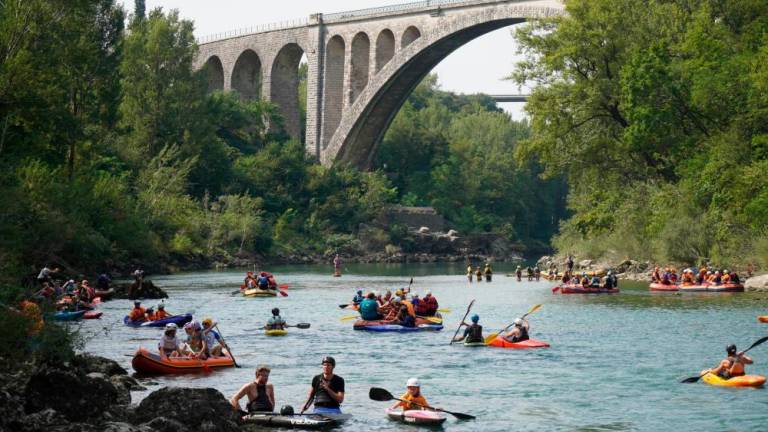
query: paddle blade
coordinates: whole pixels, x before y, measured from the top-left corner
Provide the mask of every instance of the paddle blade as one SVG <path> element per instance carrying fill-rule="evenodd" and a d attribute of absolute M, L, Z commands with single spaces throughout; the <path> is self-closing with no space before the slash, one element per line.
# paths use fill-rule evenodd
<path fill-rule="evenodd" d="M 282 290 L 288 289 L 289 287 L 289 285 L 288 284 L 284 284 L 282 285 L 278 285 L 278 288 Z"/>
<path fill-rule="evenodd" d="M 484 341 L 487 346 L 489 344 L 498 337 L 498 333 L 492 333 L 486 337 Z"/>
<path fill-rule="evenodd" d="M 340 309 L 344 309 L 349 305 L 347 304 L 340 304 L 338 305 Z"/>
<path fill-rule="evenodd" d="M 452 415 L 461 420 L 472 420 L 476 418 L 475 416 L 467 414 L 455 412 L 448 411 L 444 410 L 439 410 L 445 412 Z"/>
<path fill-rule="evenodd" d="M 389 401 L 394 398 L 392 394 L 385 389 L 381 388 L 372 387 L 369 392 L 369 398 L 373 400 L 380 401 Z"/>
<path fill-rule="evenodd" d="M 306 329 L 310 328 L 310 323 L 300 323 L 296 325 L 297 328 L 302 329 Z"/>
<path fill-rule="evenodd" d="M 694 383 L 700 380 L 701 376 L 697 376 L 695 377 L 689 377 L 679 382 L 681 383 Z"/>
<path fill-rule="evenodd" d="M 286 297 L 289 295 L 284 291 L 278 291 L 281 296 Z"/>
<path fill-rule="evenodd" d="M 451 310 L 446 308 L 444 309 L 439 309 L 436 311 L 443 313 L 450 313 L 451 311 Z"/>
<path fill-rule="evenodd" d="M 524 316 L 524 317 L 529 315 L 533 313 L 539 309 L 544 305 L 542 304 L 538 304 L 531 308 Z"/>
<path fill-rule="evenodd" d="M 359 318 L 359 315 L 355 314 L 357 315 L 351 315 L 345 316 L 340 319 L 342 321 L 348 321 L 350 320 Z"/>

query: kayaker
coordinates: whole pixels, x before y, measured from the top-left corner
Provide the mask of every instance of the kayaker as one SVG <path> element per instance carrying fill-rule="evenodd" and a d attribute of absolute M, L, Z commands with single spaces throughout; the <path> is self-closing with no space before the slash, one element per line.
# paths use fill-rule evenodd
<path fill-rule="evenodd" d="M 403 401 L 399 401 L 390 408 L 393 410 L 402 407 L 402 411 L 415 410 L 423 410 L 431 408 L 426 400 L 420 391 L 420 383 L 418 378 L 409 378 L 406 383 L 407 391 L 399 398 Z"/>
<path fill-rule="evenodd" d="M 344 399 L 345 393 L 345 383 L 343 378 L 333 373 L 335 366 L 335 359 L 330 356 L 326 356 L 322 360 L 323 373 L 314 377 L 312 381 L 312 387 L 308 395 L 308 398 L 301 410 L 302 415 L 314 401 L 314 414 L 341 414 L 340 406 Z"/>
<path fill-rule="evenodd" d="M 529 332 L 530 326 L 527 320 L 518 318 L 514 322 L 513 327 L 504 337 L 504 339 L 511 343 L 515 343 L 524 341 L 529 339 Z"/>
<path fill-rule="evenodd" d="M 365 297 L 362 290 L 357 290 L 356 295 L 352 298 L 352 303 L 357 306 L 361 304 L 364 299 L 365 301 Z"/>
<path fill-rule="evenodd" d="M 493 275 L 492 269 L 490 263 L 487 263 L 485 264 L 484 273 L 486 281 L 487 282 L 491 282 L 492 280 L 492 273 Z"/>
<path fill-rule="evenodd" d="M 272 412 L 274 409 L 275 401 L 273 385 L 268 383 L 269 375 L 271 371 L 269 367 L 265 365 L 259 365 L 256 370 L 255 375 L 255 380 L 243 386 L 230 400 L 232 407 L 238 412 L 241 410 L 239 401 L 243 396 L 248 396 L 248 403 L 246 409 L 248 413 L 263 412 Z"/>
<path fill-rule="evenodd" d="M 753 359 L 742 352 L 737 352 L 737 347 L 733 344 L 726 346 L 726 350 L 728 357 L 721 362 L 717 368 L 705 370 L 703 374 L 708 372 L 717 375 L 726 380 L 733 377 L 745 375 L 745 365 L 753 363 Z"/>
<path fill-rule="evenodd" d="M 161 302 L 161 303 L 157 305 L 157 311 L 155 314 L 155 319 L 157 320 L 161 320 L 169 317 L 172 316 L 172 315 L 165 311 L 164 306 L 165 308 L 164 303 Z"/>
<path fill-rule="evenodd" d="M 130 312 L 128 316 L 131 321 L 136 322 L 141 322 L 146 321 L 146 312 L 145 308 L 141 307 L 141 301 L 134 301 L 134 308 Z"/>
<path fill-rule="evenodd" d="M 165 327 L 164 333 L 159 342 L 158 345 L 159 352 L 161 357 L 176 357 L 183 356 L 183 354 L 180 342 L 176 335 L 177 329 L 177 325 L 173 323 L 168 323 Z"/>
<path fill-rule="evenodd" d="M 471 264 L 467 266 L 467 275 L 468 281 L 471 285 L 473 278 L 473 270 Z"/>
<path fill-rule="evenodd" d="M 381 314 L 379 310 L 379 305 L 374 293 L 369 293 L 367 297 L 360 304 L 359 311 L 362 319 L 368 321 L 380 320 L 382 318 Z"/>
<path fill-rule="evenodd" d="M 484 342 L 482 334 L 482 327 L 479 323 L 479 315 L 475 314 L 471 318 L 472 325 L 465 322 L 461 322 L 460 326 L 466 326 L 467 328 L 462 336 L 457 336 L 454 340 L 454 342 L 459 342 L 463 340 L 468 343 Z"/>
<path fill-rule="evenodd" d="M 208 356 L 221 356 L 222 354 L 223 345 L 221 337 L 213 328 L 213 322 L 211 318 L 207 317 L 202 320 L 202 331 L 207 351 Z"/>
<path fill-rule="evenodd" d="M 265 327 L 268 330 L 285 330 L 286 323 L 280 315 L 280 311 L 279 308 L 273 308 L 271 311 L 272 315 L 269 319 Z"/>

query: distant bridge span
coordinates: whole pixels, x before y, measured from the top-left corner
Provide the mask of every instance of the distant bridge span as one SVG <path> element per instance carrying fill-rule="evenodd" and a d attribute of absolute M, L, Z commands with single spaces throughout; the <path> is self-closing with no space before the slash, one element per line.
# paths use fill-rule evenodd
<path fill-rule="evenodd" d="M 370 166 L 376 148 L 393 118 L 414 88 L 437 64 L 459 47 L 486 33 L 531 19 L 564 14 L 564 6 L 561 0 L 430 0 L 405 4 L 338 13 L 311 15 L 308 20 L 224 33 L 202 41 L 196 65 L 208 68 L 209 90 L 235 90 L 245 99 L 263 98 L 277 104 L 283 117 L 285 131 L 296 138 L 304 135 L 308 153 L 317 157 L 322 164 L 344 163 L 366 168 Z M 298 65 L 304 53 L 308 60 L 306 129 L 302 132 L 298 95 Z M 496 95 L 498 102 L 525 102 L 526 95 Z"/>

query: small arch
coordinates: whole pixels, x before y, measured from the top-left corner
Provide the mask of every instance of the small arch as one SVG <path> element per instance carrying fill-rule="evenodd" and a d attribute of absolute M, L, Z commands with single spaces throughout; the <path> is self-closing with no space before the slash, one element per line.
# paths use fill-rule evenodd
<path fill-rule="evenodd" d="M 392 31 L 388 29 L 384 29 L 378 35 L 376 43 L 376 68 L 375 72 L 378 72 L 393 58 L 395 49 L 395 38 Z"/>
<path fill-rule="evenodd" d="M 203 68 L 207 78 L 207 92 L 210 93 L 216 91 L 222 91 L 224 87 L 224 72 L 222 63 L 218 56 L 213 55 L 205 63 Z"/>
<path fill-rule="evenodd" d="M 304 140 L 302 114 L 300 105 L 299 88 L 300 81 L 299 70 L 301 61 L 304 56 L 304 50 L 298 45 L 290 42 L 279 51 L 273 63 L 271 74 L 270 99 L 279 109 L 283 119 L 285 131 L 293 138 Z"/>
<path fill-rule="evenodd" d="M 232 89 L 238 92 L 242 100 L 255 100 L 261 97 L 262 65 L 258 55 L 253 50 L 247 49 L 238 58 L 233 69 L 231 84 Z"/>
<path fill-rule="evenodd" d="M 340 123 L 342 115 L 343 105 L 345 58 L 345 44 L 344 40 L 341 36 L 337 35 L 329 40 L 326 47 L 325 75 L 325 82 L 323 96 L 323 147 L 327 146 Z"/>
<path fill-rule="evenodd" d="M 370 41 L 366 33 L 360 32 L 354 37 L 352 42 L 351 63 L 351 89 L 350 102 L 354 102 L 368 84 L 370 53 Z"/>
<path fill-rule="evenodd" d="M 405 48 L 417 39 L 421 37 L 421 33 L 417 27 L 413 26 L 409 26 L 404 32 L 401 39 L 401 48 Z"/>

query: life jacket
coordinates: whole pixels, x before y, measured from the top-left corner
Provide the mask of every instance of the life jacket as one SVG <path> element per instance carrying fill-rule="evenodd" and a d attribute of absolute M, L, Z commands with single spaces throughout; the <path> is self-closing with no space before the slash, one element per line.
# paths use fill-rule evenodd
<path fill-rule="evenodd" d="M 129 319 L 133 321 L 142 321 L 146 320 L 145 316 L 146 312 L 145 308 L 139 307 L 131 310 L 129 314 Z"/>
<path fill-rule="evenodd" d="M 164 310 L 159 310 L 154 314 L 155 320 L 160 320 L 172 316 Z"/>
<path fill-rule="evenodd" d="M 268 289 L 269 287 L 269 279 L 266 275 L 262 275 L 258 277 L 257 283 L 260 289 Z"/>
<path fill-rule="evenodd" d="M 423 301 L 419 301 L 416 307 L 416 311 L 417 315 L 423 316 L 427 316 L 429 313 L 429 305 L 427 301 L 421 300 Z"/>
<path fill-rule="evenodd" d="M 271 412 L 274 408 L 270 402 L 267 393 L 266 389 L 266 385 L 256 385 L 256 398 L 251 401 L 247 404 L 247 410 L 249 413 L 256 412 Z"/>
<path fill-rule="evenodd" d="M 404 304 L 407 308 L 408 312 L 408 315 L 415 318 L 415 313 L 414 306 L 410 301 L 406 300 L 405 300 L 400 303 Z"/>
<path fill-rule="evenodd" d="M 429 296 L 431 297 L 426 298 L 424 302 L 427 306 L 427 315 L 430 316 L 435 315 L 439 306 L 438 302 L 434 296 Z"/>
<path fill-rule="evenodd" d="M 482 326 L 478 324 L 473 323 L 473 324 L 469 326 L 468 331 L 466 338 L 466 342 L 472 343 L 475 342 L 483 342 L 482 331 Z"/>
<path fill-rule="evenodd" d="M 730 283 L 731 279 L 730 275 L 727 274 L 722 276 L 722 282 L 723 284 L 727 284 Z"/>

